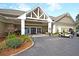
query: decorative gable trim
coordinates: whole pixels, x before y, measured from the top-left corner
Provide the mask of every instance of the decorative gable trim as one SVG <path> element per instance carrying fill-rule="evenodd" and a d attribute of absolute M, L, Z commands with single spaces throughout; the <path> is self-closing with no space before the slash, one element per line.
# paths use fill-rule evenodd
<path fill-rule="evenodd" d="M 48 19 L 48 17 L 43 11 L 40 7 L 39 7 L 35 8 L 35 9 L 31 11 L 26 14 L 27 17 L 25 17 L 30 19 L 32 18 L 33 19 L 45 19 L 43 20 Z"/>

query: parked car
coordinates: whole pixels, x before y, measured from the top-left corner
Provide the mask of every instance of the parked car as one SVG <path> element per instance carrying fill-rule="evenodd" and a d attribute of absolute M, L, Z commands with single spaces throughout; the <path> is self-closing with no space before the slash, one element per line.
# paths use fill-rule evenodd
<path fill-rule="evenodd" d="M 60 37 L 65 37 L 70 38 L 74 36 L 70 33 L 62 33 L 61 32 Z"/>
<path fill-rule="evenodd" d="M 77 33 L 76 31 L 76 36 L 78 36 L 79 38 L 79 30 Z"/>

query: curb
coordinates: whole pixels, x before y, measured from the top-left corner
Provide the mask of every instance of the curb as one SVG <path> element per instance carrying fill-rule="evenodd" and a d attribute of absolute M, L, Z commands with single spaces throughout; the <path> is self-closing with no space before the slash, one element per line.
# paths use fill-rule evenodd
<path fill-rule="evenodd" d="M 34 37 L 48 37 L 50 35 L 45 35 L 47 36 L 31 36 Z"/>
<path fill-rule="evenodd" d="M 32 45 L 18 52 L 11 55 L 9 56 L 14 56 L 18 54 L 23 52 L 23 51 L 27 50 L 33 46 L 34 45 L 34 41 L 33 43 L 32 39 L 29 39 L 32 41 Z"/>

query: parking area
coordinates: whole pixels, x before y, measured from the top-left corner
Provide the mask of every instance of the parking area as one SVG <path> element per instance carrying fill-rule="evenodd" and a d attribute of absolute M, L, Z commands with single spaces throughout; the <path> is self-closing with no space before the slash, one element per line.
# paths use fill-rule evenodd
<path fill-rule="evenodd" d="M 48 36 L 45 36 L 41 37 L 33 37 L 34 41 L 35 41 L 35 45 L 31 48 L 30 49 L 19 54 L 16 56 L 79 56 L 79 37 L 68 38 L 56 37 Z"/>

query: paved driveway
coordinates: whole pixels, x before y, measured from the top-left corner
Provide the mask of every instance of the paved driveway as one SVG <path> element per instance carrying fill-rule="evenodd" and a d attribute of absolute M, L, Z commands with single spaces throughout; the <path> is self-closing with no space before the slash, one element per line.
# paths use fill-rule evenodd
<path fill-rule="evenodd" d="M 74 39 L 65 38 L 51 37 L 36 37 L 38 38 L 34 38 L 35 42 L 34 48 L 33 46 L 31 49 L 30 49 L 19 54 L 17 55 L 20 56 L 76 56 L 74 55 L 79 56 L 79 38 L 77 37 L 72 38 Z"/>

